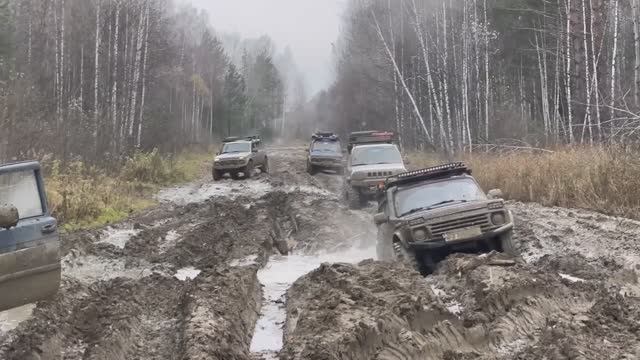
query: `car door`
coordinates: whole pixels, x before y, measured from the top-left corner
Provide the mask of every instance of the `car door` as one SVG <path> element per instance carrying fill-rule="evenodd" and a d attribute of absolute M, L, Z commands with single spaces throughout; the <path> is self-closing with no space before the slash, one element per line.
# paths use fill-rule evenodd
<path fill-rule="evenodd" d="M 57 222 L 50 214 L 48 207 L 39 163 L 29 162 L 0 166 L 0 204 L 9 204 L 18 209 L 19 220 L 16 226 L 8 229 L 0 228 L 0 311 L 48 298 L 55 294 L 60 284 L 61 271 Z"/>

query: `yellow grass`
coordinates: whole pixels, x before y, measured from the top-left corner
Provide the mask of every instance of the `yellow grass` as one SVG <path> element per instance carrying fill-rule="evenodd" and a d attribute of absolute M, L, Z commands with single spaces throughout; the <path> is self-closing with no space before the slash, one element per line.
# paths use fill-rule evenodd
<path fill-rule="evenodd" d="M 162 186 L 191 181 L 203 175 L 206 166 L 211 158 L 212 152 L 201 149 L 196 151 L 187 151 L 173 158 L 163 156 L 156 152 L 135 154 L 127 161 L 119 172 L 114 173 L 88 166 L 81 162 L 74 162 L 62 170 L 58 162 L 45 165 L 48 174 L 45 179 L 49 203 L 52 212 L 66 230 L 93 228 L 120 221 L 133 213 L 154 205 L 153 194 Z"/>
<path fill-rule="evenodd" d="M 474 171 L 474 175 L 485 189 L 501 188 L 506 198 L 527 202 L 536 202 L 549 206 L 575 207 L 594 210 L 605 213 L 636 218 L 640 218 L 640 154 L 613 147 L 575 147 L 561 149 L 551 153 L 476 154 L 466 155 L 462 158 Z M 412 167 L 421 167 L 435 164 L 442 161 L 432 154 L 410 154 L 410 163 Z"/>

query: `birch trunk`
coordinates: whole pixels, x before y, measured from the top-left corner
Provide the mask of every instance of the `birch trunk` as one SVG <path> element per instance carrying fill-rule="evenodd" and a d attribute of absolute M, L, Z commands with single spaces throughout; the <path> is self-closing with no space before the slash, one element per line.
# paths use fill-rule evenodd
<path fill-rule="evenodd" d="M 100 22 L 101 4 L 101 0 L 97 0 L 96 15 L 96 22 L 95 45 L 95 57 L 94 80 L 94 115 L 92 130 L 93 128 L 93 136 L 96 154 L 98 150 L 97 147 L 97 136 L 99 109 L 98 95 L 99 83 L 99 69 L 100 63 L 99 63 L 100 35 Z"/>
<path fill-rule="evenodd" d="M 120 143 L 118 126 L 119 122 L 118 115 L 118 98 L 117 94 L 118 90 L 118 76 L 119 54 L 119 40 L 120 12 L 121 10 L 120 5 L 120 1 L 116 1 L 115 4 L 116 7 L 115 12 L 115 21 L 113 47 L 113 60 L 112 79 L 111 98 L 112 132 L 112 146 L 114 154 L 118 152 L 119 143 Z"/>
<path fill-rule="evenodd" d="M 144 114 L 145 101 L 146 89 L 146 74 L 148 55 L 149 28 L 149 18 L 150 14 L 149 5 L 147 2 L 146 14 L 145 15 L 146 20 L 145 25 L 144 52 L 142 75 L 142 87 L 140 113 L 138 124 L 138 128 L 136 146 L 138 149 L 141 145 L 141 139 L 143 126 Z"/>
<path fill-rule="evenodd" d="M 144 34 L 143 35 L 144 29 L 145 17 L 143 8 L 141 8 L 136 36 L 136 46 L 133 77 L 131 96 L 131 105 L 128 122 L 128 136 L 133 143 L 135 117 L 137 109 L 138 92 L 138 88 L 141 76 L 140 72 L 142 57 L 143 44 Z M 148 6 L 148 0 L 145 0 L 145 5 Z"/>
<path fill-rule="evenodd" d="M 640 21 L 639 0 L 631 0 L 632 6 L 633 29 L 634 33 L 634 98 L 636 106 L 640 106 Z"/>
<path fill-rule="evenodd" d="M 614 108 L 615 104 L 615 100 L 616 72 L 617 48 L 618 42 L 618 38 L 619 8 L 619 4 L 618 0 L 614 0 L 614 29 L 613 42 L 614 40 L 612 57 L 611 74 L 611 89 L 610 112 L 610 116 L 611 120 L 615 119 L 615 112 Z"/>
<path fill-rule="evenodd" d="M 420 122 L 428 142 L 432 143 L 432 138 L 421 114 L 416 102 L 403 77 L 392 53 L 385 39 L 376 16 L 374 11 L 371 9 L 371 13 L 374 20 L 378 35 L 393 66 L 395 71 L 400 79 L 403 88 L 411 102 L 415 112 L 416 116 Z"/>

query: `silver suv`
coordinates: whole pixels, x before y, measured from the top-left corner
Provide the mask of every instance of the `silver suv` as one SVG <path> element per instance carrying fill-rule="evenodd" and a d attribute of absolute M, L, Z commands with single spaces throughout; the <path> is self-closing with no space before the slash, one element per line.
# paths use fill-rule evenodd
<path fill-rule="evenodd" d="M 347 164 L 344 195 L 351 209 L 357 209 L 365 206 L 368 201 L 375 200 L 379 192 L 380 187 L 384 186 L 386 178 L 395 175 L 406 172 L 406 169 L 401 154 L 397 146 L 392 143 L 369 143 L 360 145 L 355 143 L 350 145 L 351 152 Z"/>
<path fill-rule="evenodd" d="M 268 157 L 262 145 L 261 140 L 257 137 L 247 137 L 245 138 L 228 138 L 224 140 L 224 144 L 220 152 L 216 155 L 213 166 L 212 174 L 215 181 L 220 180 L 227 173 L 234 179 L 239 179 L 241 172 L 245 178 L 249 178 L 253 175 L 254 169 L 259 168 L 264 173 L 269 173 Z"/>

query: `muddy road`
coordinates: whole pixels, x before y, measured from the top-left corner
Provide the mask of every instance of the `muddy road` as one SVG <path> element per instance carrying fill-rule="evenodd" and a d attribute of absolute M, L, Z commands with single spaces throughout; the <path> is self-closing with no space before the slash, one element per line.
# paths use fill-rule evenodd
<path fill-rule="evenodd" d="M 63 237 L 63 286 L 55 299 L 0 314 L 0 359 L 448 359 L 640 359 L 640 264 L 640 223 L 577 210 L 547 208 L 529 204 L 510 204 L 518 220 L 516 238 L 522 243 L 523 258 L 514 260 L 499 255 L 453 255 L 443 262 L 435 274 L 426 278 L 402 265 L 375 261 L 375 229 L 372 223 L 372 209 L 351 212 L 340 202 L 341 177 L 324 173 L 313 177 L 305 173 L 304 147 L 270 148 L 271 174 L 260 174 L 249 180 L 212 182 L 208 179 L 159 192 L 160 205 L 113 227 Z"/>

